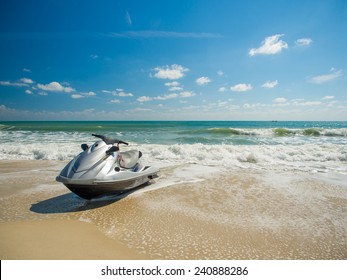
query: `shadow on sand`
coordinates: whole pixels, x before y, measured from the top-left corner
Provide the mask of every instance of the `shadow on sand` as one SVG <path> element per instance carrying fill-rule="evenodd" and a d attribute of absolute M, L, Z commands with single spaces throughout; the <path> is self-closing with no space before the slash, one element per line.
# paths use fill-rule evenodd
<path fill-rule="evenodd" d="M 123 199 L 135 191 L 135 189 L 120 195 L 110 195 L 99 197 L 94 199 L 88 200 L 83 199 L 72 193 L 61 195 L 41 201 L 37 203 L 31 205 L 30 211 L 41 214 L 54 214 L 63 213 L 78 212 L 103 207 L 119 201 Z"/>

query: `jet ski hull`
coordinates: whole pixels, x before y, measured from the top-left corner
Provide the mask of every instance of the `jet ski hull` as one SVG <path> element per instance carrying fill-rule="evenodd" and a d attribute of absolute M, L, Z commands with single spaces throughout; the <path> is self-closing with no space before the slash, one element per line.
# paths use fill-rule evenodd
<path fill-rule="evenodd" d="M 121 180 L 109 181 L 94 181 L 78 180 L 70 180 L 61 176 L 57 176 L 56 180 L 62 182 L 69 190 L 82 198 L 90 200 L 91 199 L 106 195 L 112 195 L 123 194 L 149 182 L 150 180 L 159 177 L 155 172 L 151 174 L 146 174 L 135 178 Z"/>
<path fill-rule="evenodd" d="M 85 144 L 80 145 L 83 151 L 71 160 L 62 170 L 56 180 L 62 183 L 71 191 L 81 197 L 87 199 L 95 198 L 103 195 L 120 194 L 127 192 L 140 186 L 146 183 L 152 179 L 158 177 L 159 169 L 155 167 L 142 165 L 139 160 L 143 154 L 138 150 L 132 150 L 120 152 L 119 144 L 123 144 L 128 145 L 128 143 L 101 135 L 93 134 L 93 136 L 102 139 L 89 146 Z"/>

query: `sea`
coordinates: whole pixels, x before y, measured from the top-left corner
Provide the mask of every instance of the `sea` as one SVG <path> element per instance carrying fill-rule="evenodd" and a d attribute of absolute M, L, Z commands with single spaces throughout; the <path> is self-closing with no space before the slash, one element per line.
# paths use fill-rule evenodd
<path fill-rule="evenodd" d="M 97 227 L 101 233 L 152 259 L 174 259 L 178 260 L 201 259 L 346 259 L 347 245 L 346 201 L 347 197 L 347 122 L 231 121 L 108 121 L 0 122 L 0 222 L 26 221 L 24 227 L 33 220 L 46 221 L 62 220 L 88 223 Z M 68 162 L 81 152 L 81 143 L 92 144 L 99 139 L 92 137 L 93 133 L 109 136 L 130 143 L 120 147 L 122 151 L 137 149 L 142 152 L 141 163 L 159 168 L 159 177 L 133 192 L 118 196 L 103 196 L 87 201 L 68 191 L 63 184 L 56 182 L 55 178 Z"/>
<path fill-rule="evenodd" d="M 68 161 L 81 152 L 81 143 L 91 144 L 97 140 L 92 133 L 105 135 L 129 142 L 129 146 L 122 147 L 123 150 L 137 149 L 141 150 L 144 156 L 141 160 L 160 167 L 164 165 L 188 163 L 206 166 L 220 166 L 229 170 L 242 169 L 281 170 L 298 170 L 308 172 L 334 172 L 347 174 L 347 122 L 295 121 L 40 121 L 0 122 L 0 160 L 49 160 Z"/>

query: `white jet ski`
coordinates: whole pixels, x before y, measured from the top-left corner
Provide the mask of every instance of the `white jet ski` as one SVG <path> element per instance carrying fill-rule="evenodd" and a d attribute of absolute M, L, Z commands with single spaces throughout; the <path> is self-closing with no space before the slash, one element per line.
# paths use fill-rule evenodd
<path fill-rule="evenodd" d="M 132 150 L 124 152 L 120 152 L 119 145 L 122 144 L 129 145 L 127 143 L 117 139 L 113 139 L 102 135 L 92 134 L 92 135 L 101 139 L 89 147 L 87 144 L 81 144 L 83 151 L 67 164 L 56 178 L 57 181 L 62 183 L 72 192 L 85 199 L 91 199 L 102 195 L 117 194 L 121 194 L 129 191 L 148 182 L 152 179 L 157 178 L 158 168 L 143 165 L 138 162 L 142 155 L 140 151 L 136 150 Z"/>

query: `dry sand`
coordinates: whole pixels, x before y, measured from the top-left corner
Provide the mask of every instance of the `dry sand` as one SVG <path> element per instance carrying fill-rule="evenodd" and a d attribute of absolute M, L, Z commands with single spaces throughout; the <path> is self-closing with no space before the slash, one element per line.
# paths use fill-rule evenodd
<path fill-rule="evenodd" d="M 94 224 L 70 220 L 45 220 L 43 221 L 28 221 L 6 222 L 1 224 L 0 241 L 0 246 L 1 250 L 0 255 L 0 259 L 43 259 L 66 260 L 101 259 L 123 259 L 127 260 L 138 259 L 143 259 L 144 257 L 117 241 L 109 238 L 100 232 Z"/>
<path fill-rule="evenodd" d="M 55 182 L 55 177 L 66 162 L 44 161 L 0 161 L 0 259 L 347 259 L 347 184 L 346 175 L 309 174 L 301 172 L 284 171 L 280 172 L 242 170 L 220 173 L 212 177 L 215 167 L 203 167 L 189 164 L 162 168 L 160 178 L 153 184 L 122 198 L 112 197 L 90 201 L 86 201 L 69 192 L 63 185 Z"/>

